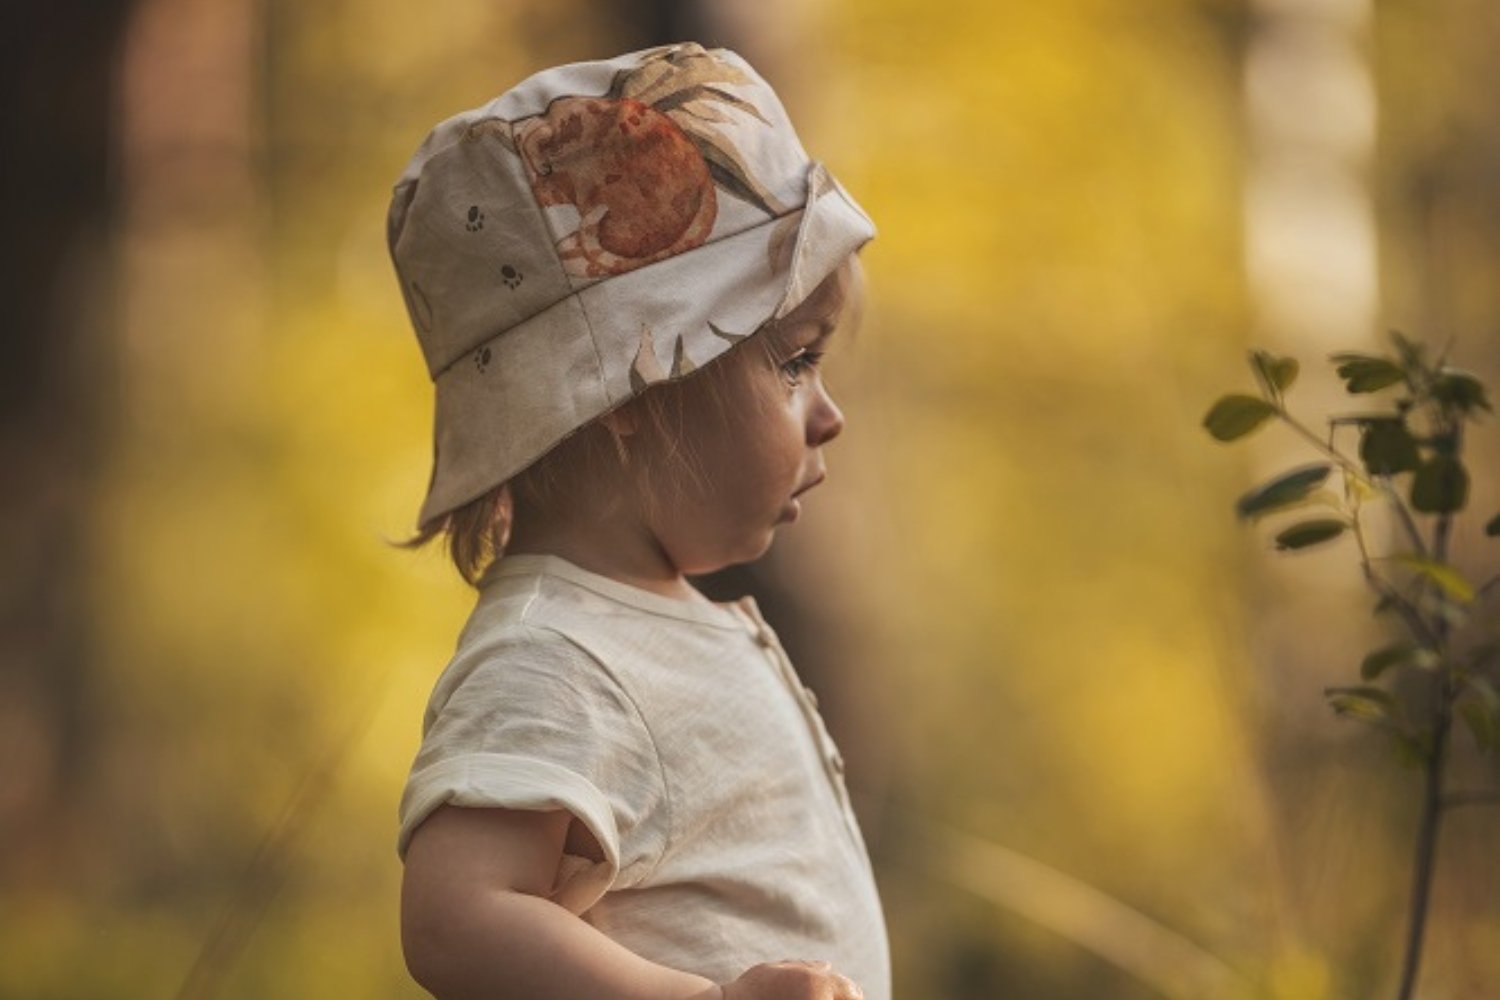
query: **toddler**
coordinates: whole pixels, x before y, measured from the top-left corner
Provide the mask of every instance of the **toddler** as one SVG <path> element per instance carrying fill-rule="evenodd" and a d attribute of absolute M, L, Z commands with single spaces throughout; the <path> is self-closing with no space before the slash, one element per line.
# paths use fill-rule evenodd
<path fill-rule="evenodd" d="M 875 234 L 867 216 L 819 163 L 808 159 L 772 89 L 737 54 L 685 44 L 548 70 L 433 129 L 396 184 L 389 220 L 390 252 L 436 393 L 435 464 L 413 545 L 441 536 L 479 598 L 431 698 L 400 811 L 403 947 L 414 978 L 438 997 L 889 1000 L 888 941 L 869 863 L 844 785 L 842 760 L 779 642 L 750 599 L 716 605 L 685 578 L 758 558 L 824 475 L 822 449 L 844 424 L 820 379 L 819 361 L 857 282 L 857 250 Z"/>

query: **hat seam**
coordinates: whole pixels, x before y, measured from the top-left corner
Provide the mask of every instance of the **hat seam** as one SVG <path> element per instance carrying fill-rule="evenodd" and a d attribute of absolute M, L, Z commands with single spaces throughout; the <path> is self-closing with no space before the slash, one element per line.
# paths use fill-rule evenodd
<path fill-rule="evenodd" d="M 577 299 L 578 312 L 583 318 L 595 364 L 595 378 L 607 403 L 612 404 L 603 355 L 599 345 L 592 319 L 564 266 L 558 248 L 561 239 L 552 220 L 538 199 L 536 187 L 532 180 L 529 162 L 516 137 L 515 119 L 501 119 L 508 131 L 510 142 L 509 150 L 516 157 L 522 175 L 526 180 L 526 190 L 531 196 L 530 203 L 539 218 L 542 228 L 551 238 L 553 256 L 569 287 L 569 294 L 535 314 L 540 315 L 571 299 Z M 485 339 L 482 344 L 491 343 L 520 324 L 512 323 L 509 327 Z M 482 120 L 498 120 L 498 114 Z M 548 112 L 544 108 L 542 116 Z"/>
<path fill-rule="evenodd" d="M 762 229 L 806 210 L 808 204 L 804 203 L 781 214 L 770 216 L 765 220 L 705 242 L 689 250 L 613 275 L 607 276 L 582 288 L 573 288 L 563 297 L 555 300 L 536 312 L 473 344 L 430 375 L 433 382 L 473 352 L 505 335 L 518 326 L 542 316 L 572 299 L 579 298 L 584 291 L 612 278 L 645 271 L 658 265 L 680 262 L 681 258 L 697 250 Z M 603 361 L 594 334 L 592 322 L 580 298 L 580 309 L 589 325 L 590 341 L 603 371 Z"/>

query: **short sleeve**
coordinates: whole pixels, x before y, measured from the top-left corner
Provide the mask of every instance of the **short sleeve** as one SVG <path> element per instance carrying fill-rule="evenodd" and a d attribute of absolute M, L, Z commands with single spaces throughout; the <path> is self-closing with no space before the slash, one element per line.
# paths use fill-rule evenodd
<path fill-rule="evenodd" d="M 667 824 L 665 786 L 655 745 L 632 699 L 604 666 L 560 633 L 527 625 L 508 625 L 461 648 L 436 686 L 424 720 L 424 736 L 401 800 L 398 850 L 403 858 L 412 833 L 439 805 L 568 811 L 587 827 L 603 850 L 603 864 L 566 856 L 551 899 L 578 914 L 589 908 L 611 887 L 630 886 L 653 867 L 665 845 Z"/>

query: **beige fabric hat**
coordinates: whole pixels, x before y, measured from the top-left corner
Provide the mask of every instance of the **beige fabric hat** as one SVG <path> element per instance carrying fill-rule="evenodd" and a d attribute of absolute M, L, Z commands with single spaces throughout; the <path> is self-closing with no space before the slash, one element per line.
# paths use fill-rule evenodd
<path fill-rule="evenodd" d="M 436 393 L 434 470 L 418 522 L 422 527 L 516 475 L 574 431 L 659 381 L 687 376 L 772 319 L 785 315 L 875 232 L 867 215 L 818 162 L 808 159 L 774 91 L 733 52 L 684 44 L 541 71 L 491 102 L 438 124 L 418 149 L 395 186 L 387 227 L 390 251 Z"/>

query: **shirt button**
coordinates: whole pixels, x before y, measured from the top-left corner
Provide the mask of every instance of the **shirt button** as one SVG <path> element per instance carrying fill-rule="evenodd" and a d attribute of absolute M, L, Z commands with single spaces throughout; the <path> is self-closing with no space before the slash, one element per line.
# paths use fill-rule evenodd
<path fill-rule="evenodd" d="M 845 772 L 845 763 L 840 752 L 835 749 L 832 753 L 830 760 L 830 764 L 837 773 L 842 776 Z"/>
<path fill-rule="evenodd" d="M 772 647 L 774 640 L 772 634 L 766 629 L 762 628 L 757 630 L 754 637 L 757 644 L 765 648 Z"/>
<path fill-rule="evenodd" d="M 809 687 L 804 686 L 803 691 L 811 706 L 816 710 L 819 706 L 818 698 L 815 691 Z"/>

